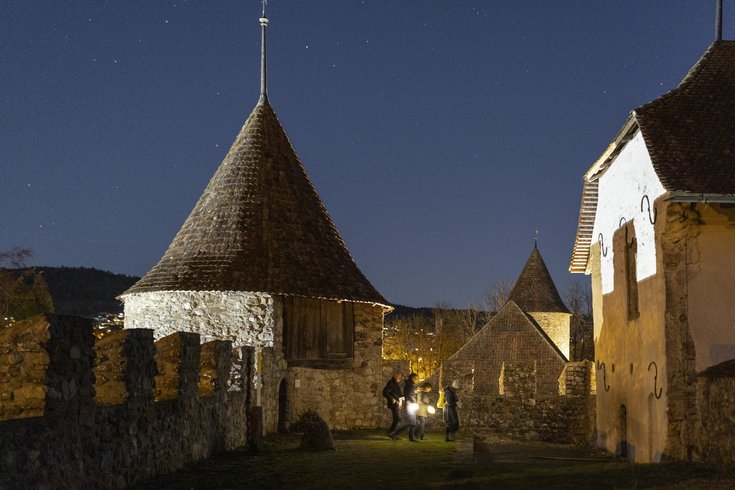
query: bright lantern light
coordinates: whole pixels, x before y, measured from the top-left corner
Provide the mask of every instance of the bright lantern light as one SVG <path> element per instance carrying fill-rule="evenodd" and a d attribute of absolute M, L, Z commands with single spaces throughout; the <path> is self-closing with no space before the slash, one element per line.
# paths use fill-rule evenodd
<path fill-rule="evenodd" d="M 413 402 L 409 402 L 407 406 L 407 410 L 410 412 L 416 412 L 418 408 L 418 404 Z"/>
<path fill-rule="evenodd" d="M 432 406 L 428 406 L 428 413 L 431 414 L 435 414 L 436 411 L 434 407 Z"/>

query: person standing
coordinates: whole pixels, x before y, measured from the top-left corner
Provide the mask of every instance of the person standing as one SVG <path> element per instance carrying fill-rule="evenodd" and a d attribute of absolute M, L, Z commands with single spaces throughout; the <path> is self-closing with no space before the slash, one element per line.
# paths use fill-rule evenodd
<path fill-rule="evenodd" d="M 451 385 L 447 386 L 444 390 L 445 406 L 443 409 L 443 417 L 446 425 L 445 434 L 445 441 L 449 442 L 454 441 L 453 434 L 459 430 L 459 424 L 458 407 L 459 399 L 457 393 L 460 387 L 460 383 L 459 380 L 454 380 Z"/>
<path fill-rule="evenodd" d="M 401 373 L 396 370 L 386 384 L 383 390 L 383 395 L 386 399 L 387 407 L 391 412 L 392 418 L 392 422 L 388 432 L 390 436 L 397 427 L 400 421 L 400 404 L 403 394 L 399 383 L 402 377 Z"/>
<path fill-rule="evenodd" d="M 420 440 L 424 440 L 426 420 L 429 414 L 434 412 L 434 408 L 431 404 L 431 398 L 429 394 L 432 391 L 433 387 L 429 382 L 425 381 L 418 386 L 417 393 L 417 398 L 418 408 L 416 414 L 417 418 L 416 435 Z"/>
<path fill-rule="evenodd" d="M 416 412 L 418 408 L 416 390 L 416 383 L 418 380 L 418 375 L 415 373 L 410 373 L 405 383 L 403 392 L 405 401 L 405 409 L 407 417 L 407 422 L 401 424 L 388 433 L 391 438 L 396 439 L 398 434 L 407 428 L 408 428 L 409 441 L 414 442 L 418 442 L 415 436 L 416 418 Z"/>

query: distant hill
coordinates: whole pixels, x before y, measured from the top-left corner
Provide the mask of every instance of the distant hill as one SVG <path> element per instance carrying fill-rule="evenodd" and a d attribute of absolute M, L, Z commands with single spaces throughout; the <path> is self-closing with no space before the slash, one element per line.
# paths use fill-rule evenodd
<path fill-rule="evenodd" d="M 393 320 L 413 316 L 432 318 L 434 308 L 428 307 L 413 307 L 395 304 L 392 304 L 394 310 L 386 315 L 386 319 L 390 319 Z"/>
<path fill-rule="evenodd" d="M 118 313 L 123 311 L 122 303 L 114 298 L 139 281 L 138 277 L 117 274 L 92 268 L 74 267 L 32 267 L 41 272 L 47 284 L 53 300 L 55 313 L 60 314 L 87 316 L 92 316 L 101 312 Z"/>
<path fill-rule="evenodd" d="M 41 272 L 46 282 L 54 304 L 55 313 L 68 315 L 93 316 L 101 312 L 114 313 L 119 313 L 123 311 L 122 303 L 115 298 L 128 289 L 141 278 L 91 268 L 77 267 L 54 267 L 39 266 L 30 268 Z M 392 305 L 395 309 L 386 316 L 386 320 L 393 320 L 413 316 L 432 318 L 434 307 L 413 307 L 401 305 Z"/>

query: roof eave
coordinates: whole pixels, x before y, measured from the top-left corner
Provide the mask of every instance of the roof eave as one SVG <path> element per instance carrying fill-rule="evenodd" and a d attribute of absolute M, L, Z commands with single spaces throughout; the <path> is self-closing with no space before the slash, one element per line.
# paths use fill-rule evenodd
<path fill-rule="evenodd" d="M 735 203 L 735 194 L 729 193 L 730 194 L 708 193 L 695 193 L 683 191 L 669 191 L 664 196 L 664 200 L 671 202 L 680 202 L 691 203 L 695 202 L 710 203 Z"/>
<path fill-rule="evenodd" d="M 584 185 L 577 230 L 572 256 L 569 267 L 570 273 L 582 273 L 589 274 L 589 249 L 592 239 L 592 230 L 597 207 L 597 181 L 607 170 L 612 162 L 641 128 L 640 127 L 634 110 L 629 115 L 625 123 L 600 157 L 596 160 L 585 174 L 583 178 Z"/>
<path fill-rule="evenodd" d="M 152 293 L 181 292 L 230 292 L 253 293 L 266 294 L 274 296 L 289 296 L 340 302 L 348 302 L 364 304 L 368 304 L 374 306 L 380 306 L 386 314 L 395 309 L 390 304 L 372 299 L 363 299 L 341 298 L 332 296 L 308 295 L 279 292 L 257 291 L 242 291 L 230 290 L 226 291 L 218 290 L 157 290 L 153 291 L 126 291 L 115 298 L 124 302 L 128 296 Z"/>
<path fill-rule="evenodd" d="M 635 115 L 635 111 L 632 111 L 628 117 L 625 123 L 600 157 L 596 160 L 585 174 L 584 179 L 588 181 L 598 179 L 606 170 L 611 162 L 620 152 L 635 134 L 639 127 L 637 119 Z"/>

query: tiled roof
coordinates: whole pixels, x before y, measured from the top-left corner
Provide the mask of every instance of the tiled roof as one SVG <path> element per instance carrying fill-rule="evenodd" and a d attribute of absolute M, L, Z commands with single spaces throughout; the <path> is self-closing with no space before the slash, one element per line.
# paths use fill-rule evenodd
<path fill-rule="evenodd" d="M 633 113 L 643 135 L 655 170 L 665 189 L 669 191 L 684 191 L 694 193 L 713 193 L 728 194 L 735 193 L 735 41 L 716 41 L 704 54 L 676 89 L 637 109 Z"/>
<path fill-rule="evenodd" d="M 522 312 L 528 321 L 533 325 L 537 332 L 545 341 L 558 357 L 560 357 L 562 361 L 566 362 L 570 361 L 567 358 L 554 341 L 550 338 L 546 332 L 531 315 L 524 311 Z"/>
<path fill-rule="evenodd" d="M 708 195 L 717 194 L 735 194 L 735 41 L 715 41 L 675 89 L 632 112 L 626 123 L 608 148 L 585 176 L 582 200 L 572 260 L 569 268 L 570 272 L 585 272 L 590 248 L 597 205 L 597 181 L 634 134 L 640 129 L 656 174 L 666 191 Z"/>
<path fill-rule="evenodd" d="M 252 291 L 317 298 L 388 304 L 359 270 L 320 199 L 271 106 L 266 100 L 256 106 L 194 208 L 160 261 L 138 282 L 122 295 L 154 291 L 202 290 L 211 291 Z"/>
<path fill-rule="evenodd" d="M 563 362 L 569 361 L 559 348 L 532 316 L 522 309 L 513 299 L 509 299 L 497 313 L 488 322 L 482 329 L 478 332 L 463 346 L 448 359 L 457 360 L 471 358 L 479 352 L 486 356 L 488 349 L 498 349 L 497 329 L 506 326 L 508 331 L 517 332 L 521 330 L 521 325 L 525 323 L 533 329 L 549 347 L 553 354 Z M 522 344 L 521 348 L 527 349 L 531 346 Z M 489 343 L 489 346 L 482 345 Z"/>
<path fill-rule="evenodd" d="M 514 301 L 524 312 L 558 312 L 569 313 L 558 292 L 538 248 L 534 247 L 523 269 L 510 294 L 509 299 Z"/>

